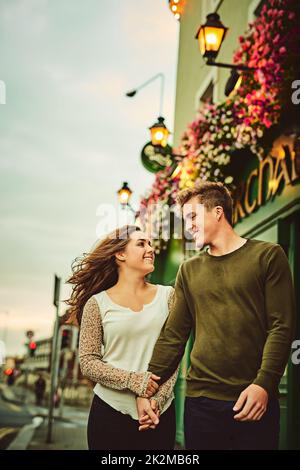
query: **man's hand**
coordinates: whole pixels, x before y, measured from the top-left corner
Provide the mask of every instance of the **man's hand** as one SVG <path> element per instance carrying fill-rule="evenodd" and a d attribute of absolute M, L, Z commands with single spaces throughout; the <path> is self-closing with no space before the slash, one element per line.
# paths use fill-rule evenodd
<path fill-rule="evenodd" d="M 263 415 L 266 411 L 268 402 L 268 394 L 264 388 L 255 384 L 251 384 L 241 393 L 237 401 L 234 406 L 233 411 L 239 411 L 239 413 L 234 415 L 234 419 L 238 421 L 256 421 L 260 420 Z"/>
<path fill-rule="evenodd" d="M 140 426 L 139 427 L 139 431 L 144 431 L 150 428 L 155 429 L 159 422 L 159 416 L 160 414 L 158 409 L 156 400 L 151 400 L 151 403 L 147 398 L 137 397 L 137 408 Z"/>
<path fill-rule="evenodd" d="M 146 393 L 147 398 L 151 398 L 157 391 L 159 387 L 159 386 L 156 381 L 160 380 L 160 377 L 159 377 L 154 374 L 152 374 L 148 382 Z"/>

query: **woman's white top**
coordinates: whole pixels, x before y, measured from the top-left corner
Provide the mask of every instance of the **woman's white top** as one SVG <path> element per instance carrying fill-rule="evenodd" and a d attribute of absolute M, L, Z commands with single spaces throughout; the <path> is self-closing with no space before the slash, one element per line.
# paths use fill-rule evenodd
<path fill-rule="evenodd" d="M 140 372 L 145 372 L 151 359 L 155 344 L 160 334 L 161 330 L 168 315 L 168 298 L 172 290 L 172 286 L 157 285 L 157 291 L 155 296 L 151 303 L 145 304 L 143 308 L 140 312 L 136 312 L 128 308 L 114 303 L 105 290 L 94 296 L 99 305 L 103 328 L 103 338 L 102 361 L 107 363 L 113 366 L 127 371 Z M 97 383 L 94 388 L 94 393 L 113 408 L 125 414 L 129 414 L 133 419 L 138 420 L 138 416 L 136 406 L 136 397 L 134 393 L 128 390 L 116 390 Z M 174 397 L 173 392 L 163 408 L 162 413 L 169 407 Z"/>

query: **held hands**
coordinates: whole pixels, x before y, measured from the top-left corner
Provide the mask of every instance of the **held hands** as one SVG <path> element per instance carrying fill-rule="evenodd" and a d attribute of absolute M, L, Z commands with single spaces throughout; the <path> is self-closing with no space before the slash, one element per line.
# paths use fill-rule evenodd
<path fill-rule="evenodd" d="M 241 393 L 237 401 L 234 406 L 233 411 L 240 412 L 234 415 L 234 419 L 238 421 L 259 421 L 263 415 L 266 411 L 268 402 L 268 394 L 264 388 L 255 384 L 251 384 Z"/>
<path fill-rule="evenodd" d="M 160 380 L 160 377 L 159 377 L 154 374 L 152 374 L 148 382 L 146 393 L 147 398 L 151 398 L 157 391 L 159 387 L 159 386 L 156 381 Z"/>
<path fill-rule="evenodd" d="M 159 422 L 159 418 L 160 414 L 156 400 L 150 400 L 146 398 L 137 397 L 137 408 L 140 426 L 139 427 L 139 431 L 145 431 L 149 429 L 155 429 Z"/>

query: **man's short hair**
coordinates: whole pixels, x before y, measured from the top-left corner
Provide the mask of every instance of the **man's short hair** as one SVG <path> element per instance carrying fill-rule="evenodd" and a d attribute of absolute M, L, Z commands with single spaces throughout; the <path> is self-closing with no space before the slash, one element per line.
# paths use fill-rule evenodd
<path fill-rule="evenodd" d="M 226 220 L 232 225 L 233 202 L 231 195 L 229 191 L 222 183 L 218 182 L 203 182 L 192 188 L 186 189 L 179 192 L 175 201 L 182 207 L 191 199 L 194 197 L 198 197 L 200 203 L 204 205 L 207 210 L 210 210 L 217 206 L 222 206 Z"/>

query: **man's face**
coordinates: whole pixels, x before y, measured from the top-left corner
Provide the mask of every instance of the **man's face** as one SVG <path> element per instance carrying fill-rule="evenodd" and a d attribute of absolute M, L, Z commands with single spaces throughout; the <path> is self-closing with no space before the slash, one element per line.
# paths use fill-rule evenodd
<path fill-rule="evenodd" d="M 185 230 L 191 234 L 195 242 L 197 249 L 201 249 L 205 245 L 209 244 L 213 238 L 216 232 L 217 226 L 217 221 L 215 207 L 211 210 L 207 210 L 204 205 L 200 203 L 198 198 L 199 197 L 195 196 L 188 201 L 183 207 L 183 214 L 185 225 Z"/>

